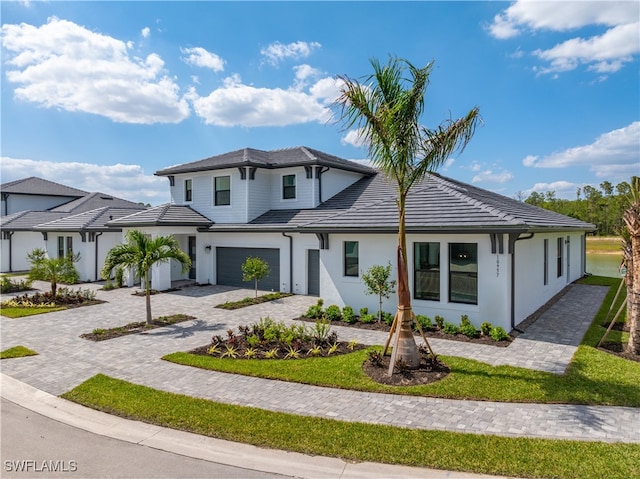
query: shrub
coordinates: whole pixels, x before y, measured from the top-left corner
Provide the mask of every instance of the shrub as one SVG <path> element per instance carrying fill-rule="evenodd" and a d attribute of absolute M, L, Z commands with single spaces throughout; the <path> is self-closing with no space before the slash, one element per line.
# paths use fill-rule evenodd
<path fill-rule="evenodd" d="M 331 326 L 329 322 L 325 319 L 320 321 L 316 321 L 313 327 L 309 328 L 308 333 L 311 338 L 317 343 L 323 343 L 326 341 L 330 331 Z"/>
<path fill-rule="evenodd" d="M 377 350 L 369 350 L 368 353 L 368 358 L 369 360 L 374 366 L 381 367 L 383 366 L 383 355 Z"/>
<path fill-rule="evenodd" d="M 354 311 L 352 307 L 350 306 L 344 306 L 342 310 L 342 320 L 347 323 L 352 324 L 356 322 L 356 316 Z"/>
<path fill-rule="evenodd" d="M 114 273 L 115 283 L 117 288 L 122 288 L 124 284 L 124 270 L 122 266 L 117 266 Z"/>
<path fill-rule="evenodd" d="M 360 316 L 360 321 L 365 324 L 370 324 L 374 323 L 377 319 L 375 315 L 368 313 Z"/>
<path fill-rule="evenodd" d="M 442 330 L 443 329 L 445 320 L 444 319 L 442 316 L 436 315 L 434 318 L 434 320 L 438 328 L 438 329 Z"/>
<path fill-rule="evenodd" d="M 306 317 L 314 319 L 318 319 L 322 318 L 324 312 L 323 309 L 323 301 L 322 299 L 318 299 L 316 304 L 309 307 L 306 313 L 305 314 Z"/>
<path fill-rule="evenodd" d="M 394 315 L 392 314 L 387 312 L 383 312 L 382 314 L 382 318 L 383 322 L 390 326 L 391 326 L 394 320 Z"/>
<path fill-rule="evenodd" d="M 459 332 L 466 336 L 470 338 L 475 338 L 479 336 L 479 332 L 478 332 L 473 324 L 469 323 L 467 324 L 461 324 L 460 329 L 459 327 Z"/>
<path fill-rule="evenodd" d="M 490 332 L 490 336 L 496 341 L 500 341 L 505 340 L 509 338 L 509 336 L 505 330 L 504 329 L 504 328 L 497 326 L 499 327 L 493 327 Z"/>
<path fill-rule="evenodd" d="M 493 328 L 492 324 L 488 322 L 483 322 L 480 327 L 481 332 L 483 336 L 489 336 L 492 328 Z"/>
<path fill-rule="evenodd" d="M 465 326 L 469 326 L 473 324 L 469 321 L 468 315 L 464 315 L 461 315 L 461 320 L 460 325 L 461 327 Z"/>
<path fill-rule="evenodd" d="M 414 327 L 417 331 L 417 325 L 418 323 L 423 331 L 427 331 L 431 329 L 433 327 L 432 323 L 431 318 L 425 315 L 417 315 L 415 319 L 416 319 L 416 323 Z"/>
<path fill-rule="evenodd" d="M 444 322 L 444 324 L 442 330 L 445 334 L 454 335 L 458 333 L 459 331 L 458 326 L 450 322 Z"/>
<path fill-rule="evenodd" d="M 23 291 L 31 289 L 32 281 L 28 279 L 24 280 L 17 281 L 13 281 L 9 276 L 2 276 L 0 286 L 1 284 L 1 293 L 5 294 L 6 293 L 16 292 Z"/>
<path fill-rule="evenodd" d="M 342 314 L 339 306 L 335 305 L 331 305 L 326 308 L 325 312 L 326 318 L 330 321 L 338 321 L 342 319 Z"/>
<path fill-rule="evenodd" d="M 361 317 L 368 314 L 368 309 L 367 307 L 363 307 L 359 309 L 359 314 Z"/>

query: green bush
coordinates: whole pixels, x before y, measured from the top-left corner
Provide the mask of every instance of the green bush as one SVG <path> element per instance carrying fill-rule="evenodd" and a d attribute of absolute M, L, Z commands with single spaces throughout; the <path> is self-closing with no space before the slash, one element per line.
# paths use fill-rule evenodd
<path fill-rule="evenodd" d="M 483 322 L 481 325 L 480 329 L 483 336 L 489 336 L 492 328 L 493 328 L 493 325 L 489 322 Z"/>
<path fill-rule="evenodd" d="M 445 321 L 443 317 L 439 315 L 434 316 L 434 320 L 436 324 L 438 329 L 442 330 L 444 326 L 444 323 Z"/>
<path fill-rule="evenodd" d="M 509 338 L 509 336 L 505 330 L 501 327 L 497 326 L 499 327 L 493 327 L 490 332 L 490 336 L 496 341 L 501 341 L 505 340 Z"/>
<path fill-rule="evenodd" d="M 370 324 L 374 323 L 377 319 L 377 317 L 373 314 L 367 313 L 365 314 L 360 316 L 360 321 L 365 324 Z"/>
<path fill-rule="evenodd" d="M 461 316 L 461 320 L 460 325 L 461 327 L 465 326 L 469 326 L 472 325 L 468 317 L 468 315 L 464 314 L 462 315 Z"/>
<path fill-rule="evenodd" d="M 322 299 L 318 299 L 316 304 L 309 307 L 305 314 L 305 318 L 306 317 L 314 319 L 321 319 L 323 315 L 324 311 L 323 310 L 323 301 Z"/>
<path fill-rule="evenodd" d="M 117 266 L 115 269 L 114 273 L 115 279 L 115 284 L 117 288 L 122 288 L 124 284 L 124 268 L 121 266 Z"/>
<path fill-rule="evenodd" d="M 459 331 L 458 326 L 450 322 L 444 322 L 442 330 L 445 334 L 454 335 L 458 333 Z"/>
<path fill-rule="evenodd" d="M 8 276 L 2 276 L 0 284 L 1 288 L 1 293 L 5 294 L 8 293 L 24 291 L 31 289 L 32 281 L 28 279 L 19 281 L 14 281 Z"/>
<path fill-rule="evenodd" d="M 352 307 L 350 306 L 344 306 L 342 310 L 342 320 L 347 323 L 352 324 L 356 322 L 356 316 L 354 311 Z"/>
<path fill-rule="evenodd" d="M 431 318 L 425 315 L 416 315 L 416 324 L 413 328 L 417 330 L 417 325 L 418 323 L 423 331 L 427 331 L 431 330 L 433 326 Z"/>
<path fill-rule="evenodd" d="M 367 307 L 363 307 L 359 309 L 359 314 L 361 317 L 368 314 L 368 309 Z"/>
<path fill-rule="evenodd" d="M 391 326 L 394 320 L 394 315 L 390 313 L 386 312 L 383 312 L 382 315 L 382 321 L 388 325 Z"/>
<path fill-rule="evenodd" d="M 325 311 L 326 318 L 331 321 L 338 321 L 342 319 L 342 314 L 339 306 L 333 304 L 329 306 L 328 306 Z"/>
<path fill-rule="evenodd" d="M 479 332 L 478 332 L 473 324 L 469 323 L 470 324 L 461 324 L 460 329 L 459 327 L 459 332 L 466 336 L 470 338 L 475 338 L 479 336 Z"/>

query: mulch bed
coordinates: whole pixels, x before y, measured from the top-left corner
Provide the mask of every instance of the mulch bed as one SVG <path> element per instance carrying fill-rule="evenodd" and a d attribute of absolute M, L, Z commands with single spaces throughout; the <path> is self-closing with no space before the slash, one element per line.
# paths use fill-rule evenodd
<path fill-rule="evenodd" d="M 120 327 L 105 329 L 98 328 L 92 332 L 80 335 L 81 338 L 94 341 L 101 341 L 115 338 L 131 334 L 135 334 L 152 330 L 158 328 L 191 320 L 196 319 L 195 317 L 182 314 L 169 316 L 153 319 L 150 325 L 145 322 L 133 322 Z"/>
<path fill-rule="evenodd" d="M 622 344 L 618 342 L 610 342 L 604 341 L 598 349 L 625 359 L 631 360 L 636 362 L 640 362 L 640 355 L 636 355 L 631 353 L 626 350 L 627 346 L 626 344 Z M 620 322 L 616 322 L 610 330 L 629 332 L 629 327 L 627 323 Z M 602 326 L 607 327 L 608 323 Z"/>
<path fill-rule="evenodd" d="M 223 309 L 228 310 L 233 310 L 258 304 L 269 302 L 287 297 L 292 296 L 292 293 L 282 293 L 278 292 L 276 293 L 272 293 L 256 297 L 248 297 L 238 301 L 232 301 L 216 305 L 215 308 Z"/>
<path fill-rule="evenodd" d="M 275 342 L 262 343 L 255 346 L 256 356 L 251 358 L 244 357 L 248 347 L 247 343 L 238 335 L 239 340 L 235 344 L 237 357 L 228 359 L 264 359 L 264 353 L 278 347 L 279 352 L 277 357 L 272 359 L 283 359 L 288 351 L 280 342 Z M 328 354 L 328 345 L 323 346 L 321 353 L 315 357 L 328 357 L 346 354 L 365 349 L 367 346 L 360 344 L 355 344 L 352 348 L 348 342 L 338 341 L 335 343 L 337 347 L 331 354 Z M 295 341 L 294 347 L 299 351 L 299 359 L 304 359 L 310 357 L 309 351 L 313 348 L 314 343 L 310 341 L 305 342 L 299 341 Z M 189 351 L 188 353 L 207 356 L 220 357 L 220 354 L 216 355 L 209 354 L 208 351 L 211 345 L 205 345 Z M 219 353 L 224 353 L 226 350 L 225 344 L 221 344 L 219 348 Z"/>
<path fill-rule="evenodd" d="M 460 333 L 453 335 L 445 333 L 439 330 L 424 331 L 426 338 L 433 338 L 488 345 L 499 347 L 508 347 L 511 343 L 513 338 L 501 341 L 496 341 L 490 337 L 481 335 L 476 338 L 470 338 Z M 358 321 L 354 323 L 347 323 L 343 321 L 328 321 L 333 326 L 338 326 L 349 327 L 366 330 L 389 332 L 391 327 L 384 322 L 364 323 Z M 314 323 L 319 320 L 302 316 L 295 319 L 302 321 Z M 420 336 L 419 332 L 415 331 L 413 335 Z"/>
<path fill-rule="evenodd" d="M 363 370 L 370 378 L 378 383 L 395 386 L 409 386 L 433 383 L 442 379 L 450 373 L 450 368 L 439 360 L 435 362 L 428 361 L 423 357 L 419 366 L 417 369 L 405 370 L 401 372 L 395 372 L 389 377 L 388 371 L 390 360 L 390 356 L 383 356 L 380 364 L 375 364 L 370 360 L 365 361 L 363 365 Z"/>

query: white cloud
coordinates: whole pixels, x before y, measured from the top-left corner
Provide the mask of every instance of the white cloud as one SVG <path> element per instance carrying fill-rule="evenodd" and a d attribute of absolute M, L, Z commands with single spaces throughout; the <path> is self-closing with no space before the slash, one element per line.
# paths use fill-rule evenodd
<path fill-rule="evenodd" d="M 262 49 L 260 53 L 264 56 L 267 62 L 273 65 L 278 65 L 280 61 L 284 60 L 288 58 L 297 59 L 306 58 L 315 50 L 321 47 L 321 44 L 317 42 L 309 42 L 297 41 L 286 45 L 279 42 L 273 43 Z"/>
<path fill-rule="evenodd" d="M 455 162 L 455 159 L 453 158 L 448 158 L 444 163 L 442 167 L 442 170 L 446 172 L 452 167 Z"/>
<path fill-rule="evenodd" d="M 534 192 L 544 192 L 551 191 L 555 192 L 557 198 L 575 198 L 576 193 L 578 188 L 581 188 L 585 185 L 562 180 L 553 182 L 549 183 L 540 182 L 542 183 L 535 183 L 533 187 L 524 192 L 524 196 L 527 197 Z"/>
<path fill-rule="evenodd" d="M 564 168 L 574 166 L 586 166 L 599 177 L 608 178 L 622 178 L 638 174 L 640 167 L 640 121 L 636 121 L 625 127 L 602 134 L 592 143 L 567 149 L 542 157 L 529 155 L 523 161 L 524 166 L 543 168 Z"/>
<path fill-rule="evenodd" d="M 350 145 L 356 147 L 361 147 L 366 145 L 365 140 L 362 135 L 363 128 L 354 129 L 349 131 L 343 136 L 341 140 L 341 144 L 346 145 Z"/>
<path fill-rule="evenodd" d="M 471 167 L 471 171 L 476 172 L 480 171 L 482 168 L 482 167 L 477 161 L 473 161 Z"/>
<path fill-rule="evenodd" d="M 244 84 L 238 74 L 223 80 L 223 86 L 213 91 L 207 97 L 200 97 L 192 89 L 191 98 L 196 114 L 204 119 L 205 123 L 220 126 L 243 126 L 248 127 L 271 126 L 284 126 L 312 122 L 326 122 L 330 117 L 331 113 L 327 105 L 336 98 L 331 95 L 338 91 L 334 79 L 322 79 L 305 91 L 298 88 L 295 83 L 293 87 L 288 89 L 276 88 L 262 88 Z M 328 86 L 329 82 L 334 82 L 334 89 Z"/>
<path fill-rule="evenodd" d="M 150 35 L 150 29 L 149 27 L 145 27 L 141 30 L 141 34 L 143 38 L 148 38 Z"/>
<path fill-rule="evenodd" d="M 472 179 L 472 183 L 486 182 L 495 183 L 505 183 L 513 179 L 513 174 L 507 170 L 497 171 L 489 170 L 485 170 L 475 175 Z"/>
<path fill-rule="evenodd" d="M 319 77 L 322 73 L 321 71 L 306 64 L 303 64 L 292 67 L 295 73 L 295 79 L 294 88 L 298 90 L 304 89 L 307 85 L 309 80 L 315 78 Z"/>
<path fill-rule="evenodd" d="M 76 188 L 91 192 L 99 192 L 109 194 L 130 201 L 148 203 L 155 205 L 165 203 L 170 200 L 168 180 L 163 178 L 145 174 L 140 165 L 132 165 L 118 164 L 105 166 L 87 163 L 73 162 L 58 162 L 2 157 L 0 168 L 3 183 L 31 176 L 35 176 Z"/>
<path fill-rule="evenodd" d="M 640 3 L 627 1 L 613 2 L 590 1 L 586 2 L 539 2 L 519 0 L 494 17 L 494 21 L 488 28 L 491 35 L 499 39 L 512 38 L 524 32 L 534 34 L 540 31 L 566 32 L 596 25 L 604 28 L 604 33 L 584 38 L 576 36 L 547 49 L 538 49 L 532 53 L 542 60 L 548 62 L 548 66 L 534 69 L 540 74 L 554 74 L 575 69 L 581 64 L 588 64 L 588 69 L 601 73 L 609 73 L 617 71 L 626 63 L 632 61 L 634 56 L 640 53 Z"/>
<path fill-rule="evenodd" d="M 104 116 L 116 122 L 149 124 L 154 123 L 177 123 L 188 117 L 191 112 L 185 99 L 179 97 L 179 88 L 173 80 L 163 74 L 164 62 L 158 55 L 153 53 L 142 59 L 130 56 L 126 42 L 94 32 L 72 22 L 51 17 L 45 25 L 36 27 L 26 23 L 2 25 L 2 43 L 7 52 L 6 80 L 17 85 L 14 94 L 17 99 L 38 104 L 47 108 L 58 108 L 69 111 L 79 111 Z"/>
<path fill-rule="evenodd" d="M 186 63 L 192 65 L 211 69 L 216 72 L 220 72 L 224 70 L 225 61 L 219 56 L 200 47 L 195 47 L 193 48 L 181 48 L 181 52 L 186 55 L 186 56 L 181 59 Z"/>

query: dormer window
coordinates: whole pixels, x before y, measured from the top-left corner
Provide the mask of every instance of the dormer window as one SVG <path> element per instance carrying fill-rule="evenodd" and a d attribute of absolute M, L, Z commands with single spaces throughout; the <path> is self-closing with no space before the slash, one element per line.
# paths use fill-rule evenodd
<path fill-rule="evenodd" d="M 283 175 L 283 180 L 282 199 L 296 199 L 296 175 L 294 174 L 292 175 Z"/>
<path fill-rule="evenodd" d="M 192 200 L 192 179 L 186 179 L 184 183 L 184 201 L 187 202 L 191 202 Z"/>
<path fill-rule="evenodd" d="M 230 205 L 230 176 L 221 176 L 214 178 L 214 206 Z"/>

